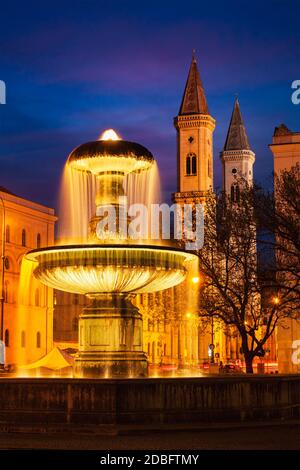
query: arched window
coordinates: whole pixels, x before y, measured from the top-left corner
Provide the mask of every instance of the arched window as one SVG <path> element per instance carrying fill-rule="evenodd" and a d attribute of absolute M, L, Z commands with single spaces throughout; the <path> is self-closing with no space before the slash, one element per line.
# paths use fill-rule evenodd
<path fill-rule="evenodd" d="M 4 302 L 7 303 L 8 303 L 9 299 L 9 281 L 5 281 L 4 290 Z"/>
<path fill-rule="evenodd" d="M 231 187 L 231 201 L 235 203 L 238 203 L 240 200 L 240 190 L 238 185 L 237 184 L 233 184 Z"/>
<path fill-rule="evenodd" d="M 26 247 L 26 231 L 24 228 L 22 231 L 22 246 L 25 247 Z"/>
<path fill-rule="evenodd" d="M 40 291 L 38 287 L 35 291 L 35 305 L 36 307 L 40 306 Z"/>
<path fill-rule="evenodd" d="M 26 344 L 26 335 L 24 329 L 21 333 L 21 347 L 24 348 L 25 348 Z"/>
<path fill-rule="evenodd" d="M 74 317 L 72 321 L 72 329 L 73 331 L 77 331 L 78 329 L 78 318 L 76 317 Z"/>
<path fill-rule="evenodd" d="M 196 175 L 197 173 L 197 158 L 195 153 L 189 153 L 186 158 L 186 175 Z"/>
<path fill-rule="evenodd" d="M 41 333 L 38 331 L 36 335 L 36 346 L 37 348 L 41 348 Z"/>
<path fill-rule="evenodd" d="M 186 158 L 186 175 L 190 175 L 191 173 L 191 159 L 189 155 Z"/>
<path fill-rule="evenodd" d="M 193 155 L 192 158 L 192 175 L 196 175 L 197 173 L 197 162 L 196 155 Z"/>
<path fill-rule="evenodd" d="M 5 269 L 8 270 L 10 269 L 10 261 L 8 257 L 5 257 L 4 262 Z"/>
<path fill-rule="evenodd" d="M 40 233 L 38 233 L 36 239 L 36 244 L 37 248 L 40 248 L 41 246 L 41 237 Z"/>
<path fill-rule="evenodd" d="M 7 328 L 5 331 L 4 340 L 6 348 L 7 346 L 8 348 L 10 344 L 9 344 L 10 342 L 9 331 Z"/>
<path fill-rule="evenodd" d="M 8 224 L 6 227 L 6 233 L 5 235 L 6 243 L 9 243 L 10 241 L 10 227 Z"/>

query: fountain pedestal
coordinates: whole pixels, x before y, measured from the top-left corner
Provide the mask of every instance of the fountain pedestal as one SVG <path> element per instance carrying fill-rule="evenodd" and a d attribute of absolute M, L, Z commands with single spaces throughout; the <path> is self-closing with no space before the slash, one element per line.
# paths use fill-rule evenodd
<path fill-rule="evenodd" d="M 143 335 L 142 322 L 142 316 L 138 310 L 133 304 L 129 295 L 118 293 L 98 295 L 92 300 L 92 304 L 84 309 L 79 319 L 79 348 L 75 363 L 74 373 L 76 377 L 106 378 L 113 377 L 146 377 L 148 373 L 148 365 L 142 342 Z"/>

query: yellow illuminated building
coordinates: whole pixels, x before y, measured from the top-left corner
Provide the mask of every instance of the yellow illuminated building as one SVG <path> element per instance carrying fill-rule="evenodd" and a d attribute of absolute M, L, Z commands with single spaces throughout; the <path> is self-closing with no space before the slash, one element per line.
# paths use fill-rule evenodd
<path fill-rule="evenodd" d="M 25 199 L 15 195 L 1 186 L 0 191 L 1 252 L 4 262 L 1 268 L 1 290 L 3 294 L 3 305 L 1 299 L 1 313 L 3 313 L 3 322 L 2 337 L 6 347 L 6 364 L 23 364 L 37 360 L 51 350 L 53 346 L 53 292 L 33 279 L 24 291 L 21 300 L 18 293 L 22 256 L 31 249 L 54 244 L 54 226 L 56 218 L 54 214 L 54 210 L 45 206 Z"/>
<path fill-rule="evenodd" d="M 274 160 L 274 171 L 278 176 L 282 170 L 289 170 L 293 166 L 300 163 L 300 132 L 291 132 L 283 123 L 280 126 L 276 128 L 273 137 L 272 142 L 269 146 L 273 154 Z M 296 354 L 296 361 L 292 361 L 293 353 L 297 351 L 293 347 L 296 341 L 300 342 L 300 322 L 292 319 L 286 319 L 282 325 L 277 328 L 278 365 L 281 373 L 300 373 L 300 367 L 299 354 Z"/>

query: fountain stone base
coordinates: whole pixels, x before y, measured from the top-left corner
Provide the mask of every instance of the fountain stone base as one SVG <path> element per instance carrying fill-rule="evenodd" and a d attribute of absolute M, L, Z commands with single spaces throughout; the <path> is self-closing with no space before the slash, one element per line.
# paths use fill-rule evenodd
<path fill-rule="evenodd" d="M 96 378 L 146 377 L 148 373 L 148 365 L 142 342 L 143 335 L 142 322 L 142 316 L 137 308 L 133 304 L 129 295 L 115 293 L 113 294 L 101 294 L 93 298 L 92 304 L 84 309 L 79 319 L 79 349 L 75 362 L 74 371 L 75 377 Z"/>

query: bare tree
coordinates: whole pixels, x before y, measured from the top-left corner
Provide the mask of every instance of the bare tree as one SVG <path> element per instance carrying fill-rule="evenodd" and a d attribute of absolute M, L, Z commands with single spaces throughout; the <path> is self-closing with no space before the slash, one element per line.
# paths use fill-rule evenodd
<path fill-rule="evenodd" d="M 288 170 L 283 170 L 279 175 L 275 175 L 274 184 L 274 193 L 258 193 L 256 202 L 258 223 L 264 236 L 261 240 L 263 246 L 267 249 L 269 248 L 274 254 L 266 264 L 270 285 L 276 280 L 276 286 L 279 297 L 289 301 L 290 308 L 293 308 L 295 312 L 299 310 L 300 298 L 300 165 L 298 164 Z"/>
<path fill-rule="evenodd" d="M 226 194 L 216 195 L 212 192 L 207 199 L 205 210 L 205 236 L 204 247 L 199 253 L 200 265 L 204 280 L 200 297 L 200 316 L 218 318 L 226 325 L 235 327 L 241 339 L 242 349 L 245 360 L 247 373 L 253 373 L 253 357 L 264 355 L 264 346 L 268 339 L 273 333 L 279 321 L 283 318 L 291 315 L 291 310 L 285 302 L 285 293 L 278 299 L 276 279 L 273 278 L 271 285 L 269 275 L 265 277 L 265 270 L 258 271 L 257 248 L 257 220 L 255 206 L 258 199 L 256 195 L 259 190 L 247 186 L 246 182 L 240 180 L 239 185 L 239 200 L 234 202 Z"/>

